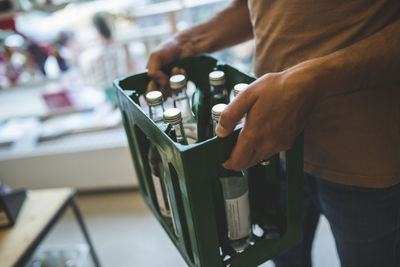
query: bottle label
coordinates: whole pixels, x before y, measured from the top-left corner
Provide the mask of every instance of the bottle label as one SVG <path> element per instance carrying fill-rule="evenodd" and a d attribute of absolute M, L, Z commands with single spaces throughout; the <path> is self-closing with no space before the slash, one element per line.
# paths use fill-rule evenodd
<path fill-rule="evenodd" d="M 161 214 L 167 217 L 169 212 L 168 212 L 165 201 L 163 195 L 162 187 L 160 178 L 157 176 L 153 174 L 152 173 L 152 178 L 156 195 L 156 197 Z"/>
<path fill-rule="evenodd" d="M 237 198 L 231 199 L 225 199 L 225 205 L 228 228 L 228 238 L 231 240 L 236 240 L 241 239 L 246 237 L 250 234 L 251 230 L 251 224 L 249 204 L 248 190 L 244 194 Z"/>

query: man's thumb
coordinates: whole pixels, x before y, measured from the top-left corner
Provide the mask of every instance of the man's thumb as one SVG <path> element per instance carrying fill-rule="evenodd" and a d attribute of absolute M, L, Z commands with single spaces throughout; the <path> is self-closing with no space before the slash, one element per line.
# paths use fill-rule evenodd
<path fill-rule="evenodd" d="M 244 91 L 235 98 L 235 100 L 228 105 L 221 114 L 218 124 L 216 128 L 216 135 L 220 137 L 224 137 L 230 134 L 239 122 L 250 109 L 254 102 L 250 99 L 249 94 Z"/>

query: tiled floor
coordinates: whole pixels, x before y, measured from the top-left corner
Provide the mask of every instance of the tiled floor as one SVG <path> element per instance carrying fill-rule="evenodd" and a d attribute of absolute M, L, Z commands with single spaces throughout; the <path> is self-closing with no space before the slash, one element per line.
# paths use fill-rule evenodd
<path fill-rule="evenodd" d="M 78 204 L 82 212 L 103 266 L 108 267 L 160 267 L 185 267 L 185 263 L 156 220 L 152 216 L 138 192 L 128 191 L 124 192 L 86 194 L 78 197 Z M 315 267 L 338 267 L 339 265 L 332 236 L 327 221 L 323 217 L 320 222 L 314 246 L 313 257 Z M 53 230 L 45 241 L 45 244 L 69 244 L 83 242 L 81 235 L 72 215 L 69 211 Z M 262 267 L 272 267 L 273 263 L 267 262 Z"/>

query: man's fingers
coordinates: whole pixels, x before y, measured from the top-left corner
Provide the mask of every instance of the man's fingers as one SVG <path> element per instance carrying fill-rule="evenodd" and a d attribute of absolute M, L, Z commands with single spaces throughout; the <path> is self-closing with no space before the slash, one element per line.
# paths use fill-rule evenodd
<path fill-rule="evenodd" d="M 162 67 L 162 62 L 159 53 L 154 53 L 152 54 L 151 54 L 147 64 L 148 73 L 149 77 L 155 78 Z"/>
<path fill-rule="evenodd" d="M 180 68 L 180 73 L 184 75 L 186 78 L 187 79 L 188 79 L 186 71 L 184 68 Z"/>
<path fill-rule="evenodd" d="M 173 67 L 171 70 L 171 76 L 174 75 L 180 74 L 184 75 L 187 79 L 187 77 L 185 69 L 177 67 Z"/>
<path fill-rule="evenodd" d="M 255 153 L 253 159 L 249 161 L 248 166 L 245 167 L 248 168 L 254 166 L 259 163 L 263 161 L 268 162 L 269 158 L 273 155 L 265 156 L 265 154 L 264 152 L 262 156 L 261 153 Z"/>
<path fill-rule="evenodd" d="M 148 84 L 147 89 L 145 93 L 146 94 L 151 91 L 159 90 L 159 86 L 157 84 L 154 80 L 150 80 L 150 82 Z"/>
<path fill-rule="evenodd" d="M 154 80 L 155 80 L 158 85 L 162 87 L 165 87 L 169 82 L 169 78 L 163 71 L 159 70 L 155 72 L 153 77 L 149 76 Z"/>
<path fill-rule="evenodd" d="M 243 135 L 239 135 L 237 142 L 228 160 L 222 164 L 224 168 L 231 169 L 237 171 L 246 169 L 250 167 L 254 166 L 263 160 L 268 160 L 273 154 L 268 149 L 267 155 L 263 148 L 259 148 L 259 142 L 255 142 L 253 138 L 248 137 L 245 132 L 244 133 L 242 129 Z"/>
<path fill-rule="evenodd" d="M 248 93 L 247 90 L 238 95 L 233 102 L 231 102 L 221 114 L 218 124 L 216 128 L 216 134 L 220 137 L 224 137 L 230 134 L 238 123 L 244 116 L 255 102 L 256 98 L 253 97 L 252 94 Z"/>
<path fill-rule="evenodd" d="M 171 76 L 173 75 L 182 74 L 180 72 L 180 68 L 176 67 L 173 67 L 171 70 Z"/>
<path fill-rule="evenodd" d="M 157 90 L 162 91 L 162 92 L 167 91 L 168 82 L 168 77 L 166 74 L 161 71 L 157 71 L 153 73 L 153 76 L 148 75 L 152 78 L 148 85 L 147 91 Z"/>
<path fill-rule="evenodd" d="M 163 61 L 162 63 L 161 57 L 157 52 L 151 55 L 147 65 L 148 71 L 148 75 L 151 79 L 148 85 L 146 92 L 157 90 L 162 91 L 165 97 L 170 96 L 169 80 L 169 76 L 162 71 Z M 171 71 L 171 75 L 182 74 L 186 76 L 186 71 L 182 68 L 174 67 Z"/>
<path fill-rule="evenodd" d="M 254 144 L 254 140 L 247 135 L 245 129 L 242 129 L 237 140 L 237 142 L 233 149 L 229 159 L 222 164 L 224 168 L 231 169 L 238 171 L 243 169 L 254 159 L 255 153 Z"/>

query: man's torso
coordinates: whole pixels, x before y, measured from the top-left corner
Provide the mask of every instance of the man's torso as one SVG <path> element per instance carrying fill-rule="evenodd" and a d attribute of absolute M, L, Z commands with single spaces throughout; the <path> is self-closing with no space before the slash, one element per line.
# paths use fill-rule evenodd
<path fill-rule="evenodd" d="M 400 182 L 400 84 L 388 84 L 377 88 L 356 88 L 351 92 L 326 98 L 317 105 L 305 129 L 305 171 L 331 181 L 345 184 L 372 187 L 386 187 Z M 371 35 L 400 18 L 400 1 L 381 1 L 363 0 L 345 1 L 323 0 L 319 1 L 305 0 L 249 0 L 249 9 L 254 31 L 256 45 L 255 58 L 255 75 L 259 76 L 269 72 L 278 72 L 309 59 L 326 55 L 350 45 Z"/>

